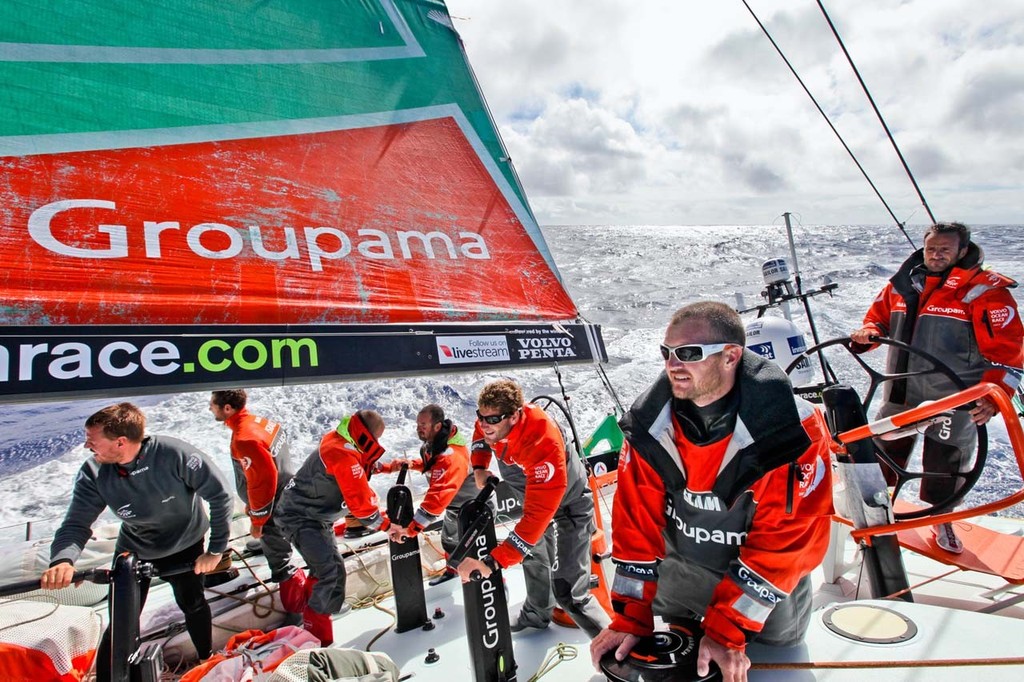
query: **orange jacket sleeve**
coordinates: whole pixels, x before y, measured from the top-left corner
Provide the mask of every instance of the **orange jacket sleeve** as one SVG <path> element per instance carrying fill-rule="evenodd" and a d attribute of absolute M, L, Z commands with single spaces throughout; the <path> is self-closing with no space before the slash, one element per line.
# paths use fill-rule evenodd
<path fill-rule="evenodd" d="M 1022 353 L 1022 343 L 1024 343 L 1024 331 L 1015 300 L 1008 289 L 1000 287 L 993 289 L 979 297 L 971 307 L 973 329 L 980 353 L 987 361 L 1001 366 L 986 371 L 981 380 L 994 383 L 1010 396 L 1014 395 L 1019 384 L 1024 360 Z"/>
<path fill-rule="evenodd" d="M 891 283 L 887 283 L 872 303 L 865 315 L 863 322 L 864 326 L 874 325 L 878 330 L 880 335 L 888 336 L 889 332 L 890 318 L 892 310 L 892 297 L 896 295 Z"/>
<path fill-rule="evenodd" d="M 527 405 L 523 409 L 523 417 L 510 434 L 507 448 L 509 458 L 523 469 L 526 481 L 522 516 L 508 536 L 491 554 L 503 568 L 521 562 L 543 535 L 559 507 L 567 487 L 567 475 L 565 446 L 558 428 L 543 412 L 540 408 Z"/>
<path fill-rule="evenodd" d="M 270 518 L 277 490 L 278 476 L 277 467 L 269 449 L 262 440 L 243 438 L 233 440 L 232 447 L 232 457 L 241 462 L 246 484 L 248 515 L 253 526 L 262 527 Z"/>
<path fill-rule="evenodd" d="M 474 425 L 471 450 L 471 464 L 473 469 L 488 469 L 493 453 L 493 449 L 486 443 L 478 420 Z"/>
<path fill-rule="evenodd" d="M 328 473 L 335 478 L 349 511 L 367 527 L 373 530 L 386 530 L 390 524 L 386 516 L 380 512 L 376 494 L 369 485 L 365 471 L 361 454 L 354 445 L 339 438 L 328 442 L 326 438 L 321 442 L 320 454 Z"/>
<path fill-rule="evenodd" d="M 466 446 L 449 443 L 448 449 L 437 458 L 427 475 L 429 479 L 428 489 L 410 525 L 410 530 L 417 532 L 439 518 L 454 498 L 463 484 L 469 471 L 469 454 Z"/>
<path fill-rule="evenodd" d="M 862 325 L 864 327 L 874 327 L 876 336 L 888 337 L 890 333 L 891 314 L 893 307 L 893 297 L 897 296 L 891 282 L 887 282 L 873 302 L 865 315 Z M 880 344 L 864 344 L 852 343 L 853 352 L 862 353 L 875 348 Z"/>
<path fill-rule="evenodd" d="M 617 487 L 612 513 L 612 560 L 616 567 L 611 596 L 614 614 L 610 627 L 615 630 L 642 636 L 650 635 L 654 628 L 652 607 L 657 585 L 657 567 L 665 554 L 665 542 L 663 532 L 665 524 L 665 490 L 663 480 L 651 466 L 634 452 L 628 441 L 623 443 L 618 466 Z"/>

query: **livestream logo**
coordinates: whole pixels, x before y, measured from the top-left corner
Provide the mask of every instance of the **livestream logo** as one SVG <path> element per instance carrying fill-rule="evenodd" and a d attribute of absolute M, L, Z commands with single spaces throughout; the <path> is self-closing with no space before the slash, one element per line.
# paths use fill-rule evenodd
<path fill-rule="evenodd" d="M 510 356 L 506 336 L 436 336 L 439 363 L 442 365 L 472 363 L 505 362 L 510 361 Z"/>

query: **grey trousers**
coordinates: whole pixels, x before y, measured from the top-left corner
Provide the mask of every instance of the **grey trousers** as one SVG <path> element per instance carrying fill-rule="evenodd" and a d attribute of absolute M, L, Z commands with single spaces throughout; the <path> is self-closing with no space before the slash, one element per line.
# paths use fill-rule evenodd
<path fill-rule="evenodd" d="M 332 524 L 319 522 L 298 516 L 279 515 L 278 521 L 285 530 L 286 536 L 295 547 L 304 560 L 311 576 L 316 578 L 318 582 L 314 586 L 307 605 L 314 611 L 321 614 L 333 614 L 340 611 L 345 601 L 347 575 L 343 559 L 338 551 Z"/>
<path fill-rule="evenodd" d="M 270 581 L 279 583 L 291 577 L 295 569 L 291 562 L 292 549 L 291 544 L 272 516 L 263 527 L 263 531 L 259 541 L 271 572 Z"/>
<path fill-rule="evenodd" d="M 955 410 L 952 417 L 931 425 L 924 432 L 924 440 L 922 448 L 922 469 L 926 472 L 952 474 L 970 470 L 977 447 L 977 428 L 971 421 L 969 411 Z M 951 497 L 962 484 L 964 479 L 952 476 L 945 478 L 921 478 L 920 499 L 928 503 L 940 502 Z M 905 468 L 917 439 L 916 434 L 892 441 L 875 440 L 876 445 L 899 465 Z M 885 402 L 879 410 L 876 419 L 886 418 L 910 408 Z M 887 466 L 881 465 L 888 484 L 895 485 L 896 477 Z"/>
<path fill-rule="evenodd" d="M 701 620 L 709 605 L 714 590 L 722 579 L 722 574 L 695 564 L 681 557 L 669 555 L 658 568 L 658 589 L 653 605 L 654 613 L 670 623 L 683 619 Z M 788 597 L 774 607 L 765 622 L 764 628 L 753 637 L 752 641 L 775 646 L 790 646 L 801 643 L 811 620 L 812 600 L 811 580 L 809 575 L 803 577 Z"/>
<path fill-rule="evenodd" d="M 609 618 L 597 600 L 590 594 L 591 548 L 591 536 L 596 528 L 593 511 L 593 500 L 588 493 L 562 506 L 531 554 L 524 559 L 523 566 L 527 595 L 519 616 L 519 622 L 529 626 L 546 627 L 550 620 L 556 602 L 591 639 L 611 623 Z"/>
<path fill-rule="evenodd" d="M 450 556 L 454 550 L 460 538 L 458 527 L 458 515 L 461 508 L 456 508 L 448 507 L 445 511 L 442 519 L 441 538 L 441 544 L 446 556 Z"/>

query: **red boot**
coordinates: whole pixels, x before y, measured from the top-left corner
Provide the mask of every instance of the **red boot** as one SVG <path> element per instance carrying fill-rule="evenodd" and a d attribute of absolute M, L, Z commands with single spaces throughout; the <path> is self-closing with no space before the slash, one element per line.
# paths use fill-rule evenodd
<path fill-rule="evenodd" d="M 307 580 L 306 576 L 302 569 L 296 569 L 290 577 L 279 584 L 279 592 L 282 605 L 285 610 L 292 613 L 301 613 L 307 604 L 308 598 L 308 594 L 306 590 Z"/>
<path fill-rule="evenodd" d="M 315 586 L 318 582 L 318 578 L 314 576 L 306 576 L 304 584 L 304 599 L 307 603 L 309 599 Z"/>
<path fill-rule="evenodd" d="M 328 646 L 332 644 L 334 640 L 333 633 L 333 622 L 329 614 L 322 614 L 317 612 L 306 606 L 303 611 L 303 628 L 319 639 L 322 646 Z"/>

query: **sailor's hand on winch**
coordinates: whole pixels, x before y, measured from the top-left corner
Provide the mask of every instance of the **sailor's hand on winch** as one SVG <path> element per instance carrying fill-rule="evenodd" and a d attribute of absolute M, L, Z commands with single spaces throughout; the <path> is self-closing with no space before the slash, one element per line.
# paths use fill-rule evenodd
<path fill-rule="evenodd" d="M 483 489 L 492 475 L 489 469 L 474 469 L 474 479 L 477 489 Z"/>
<path fill-rule="evenodd" d="M 623 661 L 641 639 L 636 635 L 619 631 L 609 628 L 605 628 L 592 640 L 590 648 L 592 663 L 595 669 L 600 672 L 600 661 L 607 652 L 614 650 L 614 656 L 617 661 Z"/>
<path fill-rule="evenodd" d="M 492 572 L 490 567 L 482 561 L 471 558 L 467 558 L 458 564 L 457 571 L 463 583 L 468 583 L 475 579 L 485 579 L 489 577 Z"/>
<path fill-rule="evenodd" d="M 750 667 L 751 663 L 744 650 L 734 649 L 725 646 L 705 635 L 701 640 L 699 647 L 697 666 L 697 675 L 702 677 L 709 674 L 711 660 L 717 663 L 722 675 L 722 682 L 747 682 L 747 671 Z"/>
<path fill-rule="evenodd" d="M 407 527 L 396 525 L 398 524 L 392 524 L 388 529 L 388 536 L 390 541 L 398 543 L 404 543 L 406 539 L 416 536 L 409 531 Z"/>
<path fill-rule="evenodd" d="M 194 563 L 194 574 L 201 574 L 208 573 L 213 570 L 219 565 L 223 558 L 222 554 L 206 552 L 198 557 Z"/>
<path fill-rule="evenodd" d="M 42 575 L 40 581 L 40 585 L 41 589 L 48 590 L 60 589 L 69 586 L 71 583 L 75 572 L 73 564 L 63 562 L 47 569 Z"/>

